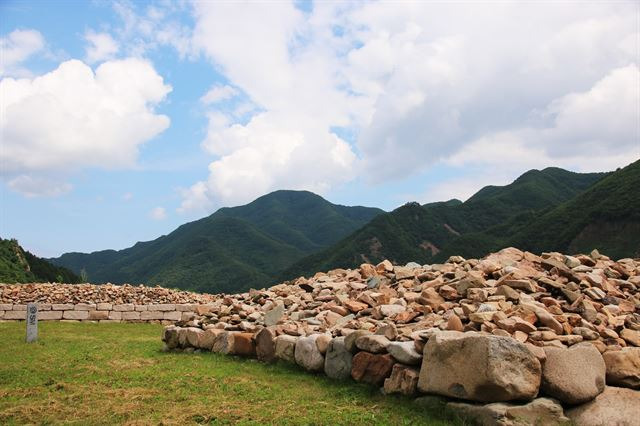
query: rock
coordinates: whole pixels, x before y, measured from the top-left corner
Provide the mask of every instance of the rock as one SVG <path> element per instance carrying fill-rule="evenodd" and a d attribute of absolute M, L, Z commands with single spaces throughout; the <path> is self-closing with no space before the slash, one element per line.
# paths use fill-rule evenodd
<path fill-rule="evenodd" d="M 567 349 L 548 347 L 544 348 L 547 358 L 543 367 L 541 391 L 546 395 L 559 399 L 562 403 L 573 404 L 580 404 L 592 400 L 603 391 L 605 384 L 605 363 L 599 351 L 591 344 L 586 343 L 575 345 Z"/>
<path fill-rule="evenodd" d="M 346 336 L 345 342 L 345 346 L 347 350 L 353 353 L 357 352 L 358 348 L 357 348 L 355 343 L 357 338 L 362 336 L 374 334 L 368 330 L 357 330 Z"/>
<path fill-rule="evenodd" d="M 174 349 L 179 347 L 178 332 L 178 328 L 174 326 L 169 326 L 164 329 L 162 340 L 166 345 L 168 349 Z"/>
<path fill-rule="evenodd" d="M 232 332 L 223 331 L 215 337 L 214 342 L 212 346 L 212 351 L 217 353 L 228 354 L 232 354 L 234 351 L 234 338 Z"/>
<path fill-rule="evenodd" d="M 186 338 L 188 346 L 196 348 L 198 348 L 198 345 L 199 335 L 205 332 L 202 329 L 194 327 L 189 327 L 187 328 L 186 329 Z"/>
<path fill-rule="evenodd" d="M 392 322 L 391 324 L 386 324 L 378 328 L 375 333 L 377 335 L 382 335 L 384 336 L 391 341 L 392 341 L 396 339 L 398 335 L 397 328 Z"/>
<path fill-rule="evenodd" d="M 409 365 L 419 365 L 422 361 L 422 355 L 416 351 L 414 342 L 412 340 L 407 342 L 390 342 L 386 349 L 398 362 Z"/>
<path fill-rule="evenodd" d="M 196 347 L 204 350 L 211 351 L 215 340 L 216 336 L 222 332 L 221 330 L 213 329 L 207 329 L 198 335 L 197 343 Z"/>
<path fill-rule="evenodd" d="M 298 338 L 295 347 L 295 351 L 294 355 L 296 363 L 307 370 L 312 371 L 322 371 L 324 367 L 324 358 L 316 344 L 316 339 L 321 335 L 317 334 Z"/>
<path fill-rule="evenodd" d="M 621 337 L 629 344 L 638 347 L 640 347 L 640 331 L 636 330 L 632 330 L 626 328 L 621 331 L 620 336 Z"/>
<path fill-rule="evenodd" d="M 255 342 L 253 338 L 253 333 L 233 333 L 233 354 L 246 357 L 256 357 L 256 347 Z"/>
<path fill-rule="evenodd" d="M 275 342 L 275 333 L 271 329 L 267 328 L 263 328 L 255 335 L 256 353 L 258 360 L 265 362 L 271 362 L 276 359 Z"/>
<path fill-rule="evenodd" d="M 297 340 L 297 337 L 286 335 L 281 335 L 276 337 L 275 342 L 275 354 L 276 358 L 291 363 L 295 363 L 295 348 Z"/>
<path fill-rule="evenodd" d="M 382 319 L 387 317 L 391 317 L 397 314 L 404 312 L 407 309 L 403 306 L 399 305 L 388 304 L 377 306 L 374 310 L 372 314 L 375 318 Z"/>
<path fill-rule="evenodd" d="M 348 300 L 343 303 L 343 304 L 347 309 L 354 313 L 357 313 L 363 310 L 368 308 L 368 304 L 352 300 Z"/>
<path fill-rule="evenodd" d="M 383 353 L 387 351 L 387 347 L 390 343 L 389 339 L 384 336 L 380 335 L 364 335 L 359 337 L 355 340 L 355 344 L 358 349 L 372 353 Z"/>
<path fill-rule="evenodd" d="M 394 364 L 390 377 L 384 380 L 384 390 L 385 394 L 399 393 L 405 395 L 414 395 L 416 392 L 419 375 L 419 370 L 400 364 Z"/>
<path fill-rule="evenodd" d="M 264 323 L 267 327 L 275 325 L 281 320 L 284 315 L 285 311 L 284 305 L 276 305 L 274 308 L 265 313 L 264 318 Z"/>
<path fill-rule="evenodd" d="M 345 337 L 343 336 L 332 339 L 328 346 L 325 357 L 324 371 L 327 376 L 333 379 L 342 380 L 349 378 L 351 375 L 353 354 L 347 350 L 345 343 Z"/>
<path fill-rule="evenodd" d="M 536 315 L 541 324 L 553 330 L 556 334 L 560 335 L 563 334 L 563 328 L 561 324 L 548 312 L 544 309 L 541 308 L 536 310 Z"/>
<path fill-rule="evenodd" d="M 327 351 L 328 346 L 331 341 L 332 340 L 331 335 L 325 334 L 320 334 L 316 340 L 316 345 L 321 354 L 324 355 Z"/>
<path fill-rule="evenodd" d="M 541 377 L 541 366 L 538 360 L 525 345 L 511 338 L 464 333 L 459 336 L 448 336 L 437 333 L 430 338 L 425 347 L 418 387 L 422 392 L 433 393 L 463 399 L 485 402 L 519 400 L 531 400 L 537 395 Z"/>
<path fill-rule="evenodd" d="M 618 351 L 610 351 L 606 352 L 602 355 L 606 366 L 606 381 L 607 385 L 625 387 L 633 389 L 640 390 L 640 348 L 632 347 L 628 347 Z"/>
<path fill-rule="evenodd" d="M 351 375 L 353 379 L 359 382 L 365 382 L 379 386 L 383 384 L 384 379 L 390 376 L 393 366 L 395 362 L 390 354 L 372 354 L 364 351 L 358 353 L 353 357 Z"/>
<path fill-rule="evenodd" d="M 457 315 L 454 314 L 449 317 L 447 324 L 447 330 L 458 331 L 463 331 L 464 329 L 463 325 L 460 319 Z"/>
<path fill-rule="evenodd" d="M 607 426 L 611 425 L 620 426 L 638 426 L 640 417 L 640 392 L 629 389 L 606 386 L 603 392 L 598 395 L 594 400 L 565 411 L 566 414 L 575 425 L 582 426 Z"/>
<path fill-rule="evenodd" d="M 508 403 L 494 403 L 483 405 L 454 402 L 450 402 L 446 404 L 447 409 L 471 421 L 475 424 L 486 426 L 490 426 L 499 425 L 503 426 L 546 425 L 560 425 L 565 424 L 570 420 L 564 414 L 562 407 L 557 401 L 547 398 L 538 398 L 528 403 L 520 405 Z"/>

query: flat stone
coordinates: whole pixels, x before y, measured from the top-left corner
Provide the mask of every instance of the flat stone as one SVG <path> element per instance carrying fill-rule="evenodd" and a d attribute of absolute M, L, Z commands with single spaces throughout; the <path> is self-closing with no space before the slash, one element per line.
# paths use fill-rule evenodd
<path fill-rule="evenodd" d="M 359 382 L 363 382 L 381 386 L 386 378 L 390 376 L 395 360 L 388 354 L 370 354 L 372 353 L 362 351 L 358 353 L 353 357 L 351 375 L 353 379 Z"/>
<path fill-rule="evenodd" d="M 380 335 L 364 335 L 359 337 L 355 340 L 355 344 L 358 349 L 372 353 L 383 353 L 387 351 L 387 347 L 390 343 L 389 339 L 384 336 Z"/>
<path fill-rule="evenodd" d="M 140 312 L 140 316 L 141 320 L 162 320 L 164 317 L 164 312 L 160 311 L 142 311 L 144 312 Z M 117 313 L 119 311 L 113 310 Z M 124 312 L 126 311 L 121 311 Z"/>
<path fill-rule="evenodd" d="M 620 336 L 621 337 L 629 344 L 638 347 L 640 347 L 640 331 L 628 329 L 626 328 L 621 331 Z"/>
<path fill-rule="evenodd" d="M 79 304 L 74 305 L 74 310 L 79 311 L 91 311 L 96 309 L 96 305 L 94 304 L 79 303 Z"/>
<path fill-rule="evenodd" d="M 99 310 L 105 310 L 107 311 L 112 310 L 112 306 L 114 306 L 110 303 L 97 303 L 96 305 L 96 309 Z"/>
<path fill-rule="evenodd" d="M 315 341 L 321 334 L 315 334 L 308 336 L 298 338 L 295 347 L 295 362 L 302 367 L 309 371 L 322 371 L 324 367 L 324 357 L 319 350 Z"/>
<path fill-rule="evenodd" d="M 569 420 L 564 414 L 562 406 L 555 400 L 547 398 L 538 398 L 526 404 L 498 403 L 492 403 L 484 405 L 478 404 L 472 404 L 457 402 L 450 402 L 446 404 L 447 409 L 461 417 L 469 420 L 474 424 L 485 426 L 492 426 L 499 425 L 503 426 L 548 425 L 565 425 Z"/>
<path fill-rule="evenodd" d="M 632 347 L 626 347 L 619 351 L 607 351 L 602 355 L 606 366 L 606 381 L 607 385 L 625 387 L 633 389 L 640 390 L 640 348 Z"/>
<path fill-rule="evenodd" d="M 8 320 L 25 320 L 26 318 L 26 311 L 17 311 L 14 310 L 10 311 L 5 311 L 3 319 Z M 73 311 L 64 311 L 67 312 L 75 312 Z"/>
<path fill-rule="evenodd" d="M 408 341 L 406 342 L 390 342 L 386 348 L 389 354 L 391 354 L 398 362 L 409 365 L 419 365 L 422 361 L 423 356 L 416 351 L 415 345 L 413 341 Z"/>
<path fill-rule="evenodd" d="M 163 320 L 174 321 L 180 321 L 182 318 L 182 312 L 178 311 L 164 311 L 163 314 Z"/>
<path fill-rule="evenodd" d="M 114 305 L 113 306 L 113 310 L 116 311 L 122 311 L 120 312 L 129 311 L 133 311 L 134 309 L 134 305 L 132 304 L 116 304 Z"/>
<path fill-rule="evenodd" d="M 119 321 L 122 319 L 122 315 L 126 312 L 114 311 L 109 311 L 109 320 L 118 321 Z"/>
<path fill-rule="evenodd" d="M 604 361 L 599 351 L 592 345 L 588 343 L 574 345 L 567 349 L 551 347 L 545 347 L 544 350 L 547 358 L 543 366 L 541 390 L 544 394 L 555 398 L 566 404 L 580 404 L 592 400 L 604 390 L 606 369 Z"/>
<path fill-rule="evenodd" d="M 295 348 L 298 337 L 286 335 L 281 335 L 276 337 L 275 342 L 275 356 L 279 359 L 291 363 L 295 363 Z"/>
<path fill-rule="evenodd" d="M 63 311 L 39 311 L 37 316 L 39 321 L 40 320 L 58 320 L 62 319 L 63 313 Z"/>
<path fill-rule="evenodd" d="M 356 345 L 356 339 L 362 336 L 374 334 L 368 330 L 357 330 L 346 336 L 345 345 L 346 349 L 352 353 L 356 353 L 358 349 Z"/>
<path fill-rule="evenodd" d="M 264 319 L 264 323 L 267 327 L 275 325 L 281 320 L 284 315 L 285 311 L 284 305 L 279 304 L 272 309 L 265 313 Z"/>
<path fill-rule="evenodd" d="M 109 319 L 109 311 L 104 311 L 92 310 L 94 311 L 89 311 L 88 319 L 91 320 L 104 320 Z"/>
<path fill-rule="evenodd" d="M 458 336 L 437 333 L 430 337 L 425 347 L 418 388 L 425 393 L 431 393 L 463 399 L 487 402 L 533 399 L 537 395 L 541 377 L 541 366 L 538 360 L 525 345 L 511 338 L 507 337 L 462 333 Z"/>
<path fill-rule="evenodd" d="M 75 311 L 64 311 L 63 315 L 63 319 L 78 320 L 87 320 L 89 317 L 89 312 L 86 310 L 82 310 L 78 311 L 74 310 Z"/>
<path fill-rule="evenodd" d="M 573 408 L 567 409 L 565 413 L 575 425 L 582 426 L 606 426 L 610 425 L 621 426 L 637 426 L 640 418 L 640 392 L 625 388 L 612 387 L 606 386 L 603 392 L 598 395 L 595 399 L 591 401 Z"/>
<path fill-rule="evenodd" d="M 133 321 L 140 320 L 141 318 L 141 312 L 129 311 L 127 312 L 120 312 L 120 319 L 122 320 L 129 321 Z"/>
<path fill-rule="evenodd" d="M 347 350 L 345 343 L 346 337 L 343 336 L 332 339 L 328 346 L 325 356 L 324 370 L 326 375 L 332 379 L 343 380 L 351 376 L 353 354 Z"/>

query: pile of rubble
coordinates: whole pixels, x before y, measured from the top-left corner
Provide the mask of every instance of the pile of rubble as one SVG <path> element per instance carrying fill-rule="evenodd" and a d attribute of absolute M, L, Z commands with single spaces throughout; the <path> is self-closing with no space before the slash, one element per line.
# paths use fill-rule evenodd
<path fill-rule="evenodd" d="M 109 284 L 100 285 L 84 284 L 62 284 L 35 283 L 31 284 L 0 284 L 0 304 L 24 304 L 34 302 L 44 304 L 96 304 L 100 303 L 145 305 L 150 304 L 207 304 L 217 300 L 219 296 L 167 289 L 160 287 L 133 286 L 125 284 L 121 286 Z"/>
<path fill-rule="evenodd" d="M 338 379 L 351 378 L 381 386 L 386 393 L 425 394 L 456 399 L 446 405 L 485 424 L 516 424 L 562 422 L 569 417 L 577 424 L 634 424 L 640 415 L 640 261 L 636 259 L 613 261 L 595 251 L 588 255 L 569 256 L 558 253 L 545 253 L 540 256 L 510 248 L 480 260 L 451 257 L 445 264 L 393 266 L 388 260 L 376 265 L 364 264 L 357 270 L 340 269 L 246 293 L 223 296 L 211 302 L 202 316 L 196 314 L 165 329 L 163 337 L 167 350 L 204 350 L 257 358 L 266 362 L 281 359 Z"/>

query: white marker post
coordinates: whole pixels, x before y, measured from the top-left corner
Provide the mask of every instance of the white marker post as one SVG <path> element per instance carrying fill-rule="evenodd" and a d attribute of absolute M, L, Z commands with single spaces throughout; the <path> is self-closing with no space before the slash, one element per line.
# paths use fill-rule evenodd
<path fill-rule="evenodd" d="M 35 342 L 37 339 L 38 330 L 37 325 L 37 315 L 38 309 L 36 303 L 29 303 L 27 306 L 27 315 L 26 322 L 27 326 L 26 333 L 27 333 L 26 338 L 27 343 Z"/>

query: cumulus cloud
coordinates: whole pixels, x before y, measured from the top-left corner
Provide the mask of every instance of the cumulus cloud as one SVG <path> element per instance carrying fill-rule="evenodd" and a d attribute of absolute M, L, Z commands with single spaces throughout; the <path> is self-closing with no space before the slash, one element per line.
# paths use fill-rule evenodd
<path fill-rule="evenodd" d="M 0 67 L 0 76 L 10 75 L 13 76 L 24 76 L 31 75 L 29 71 L 21 66 L 22 63 L 34 54 L 42 50 L 45 45 L 44 39 L 40 32 L 33 30 L 22 30 L 18 29 L 11 32 L 5 37 L 0 38 L 0 50 L 1 54 Z"/>
<path fill-rule="evenodd" d="M 140 146 L 169 127 L 169 117 L 155 113 L 154 109 L 171 90 L 149 62 L 136 59 L 103 62 L 95 71 L 81 61 L 71 60 L 63 63 L 56 69 L 41 76 L 29 79 L 6 78 L 0 81 L 0 130 L 3 138 L 0 154 L 2 177 L 13 189 L 35 195 L 33 182 L 40 182 L 42 194 L 52 193 L 46 182 L 63 179 L 69 174 L 84 168 L 93 167 L 109 169 L 134 166 Z"/>
<path fill-rule="evenodd" d="M 163 220 L 167 218 L 167 214 L 165 208 L 161 207 L 155 207 L 150 211 L 149 216 L 150 218 L 154 220 L 159 221 Z"/>
<path fill-rule="evenodd" d="M 191 41 L 255 107 L 247 121 L 222 108 L 208 112 L 209 128 L 202 147 L 213 156 L 207 179 L 184 191 L 183 210 L 246 201 L 263 192 L 281 187 L 327 190 L 358 175 L 374 184 L 392 179 L 403 179 L 436 164 L 476 168 L 485 175 L 497 162 L 479 161 L 484 157 L 503 158 L 511 152 L 513 166 L 495 179 L 504 180 L 534 164 L 571 166 L 582 171 L 597 164 L 594 171 L 625 164 L 638 157 L 638 52 L 637 3 L 543 4 L 500 3 L 489 9 L 482 5 L 434 3 L 315 3 L 311 12 L 300 11 L 291 3 L 268 4 L 204 3 L 194 4 L 196 24 Z M 346 129 L 356 137 L 347 143 L 336 129 Z M 216 88 L 212 99 L 222 96 L 226 89 Z"/>
<path fill-rule="evenodd" d="M 238 91 L 232 87 L 227 85 L 214 85 L 207 93 L 200 98 L 201 102 L 206 105 L 214 104 L 222 101 L 230 99 L 234 97 L 238 94 Z"/>
<path fill-rule="evenodd" d="M 112 59 L 118 53 L 119 47 L 117 43 L 109 33 L 97 33 L 89 30 L 85 35 L 85 39 L 89 43 L 86 48 L 86 59 L 88 63 L 94 63 Z"/>

